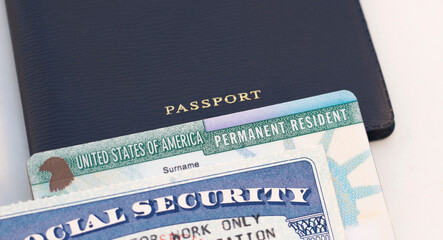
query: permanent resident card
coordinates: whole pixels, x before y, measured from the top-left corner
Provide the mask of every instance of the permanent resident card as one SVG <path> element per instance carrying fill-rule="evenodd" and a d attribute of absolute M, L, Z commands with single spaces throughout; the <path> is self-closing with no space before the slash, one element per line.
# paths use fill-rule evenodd
<path fill-rule="evenodd" d="M 319 146 L 325 150 L 331 172 L 344 225 L 350 239 L 394 239 L 392 229 L 369 146 L 357 100 L 353 94 L 347 91 L 340 91 L 327 94 L 213 118 L 126 136 L 40 153 L 33 155 L 28 163 L 28 171 L 34 197 L 39 198 L 73 192 L 151 177 L 167 176 L 168 182 L 174 182 L 177 174 L 196 169 L 223 163 L 237 164 L 255 157 L 284 152 L 289 150 Z"/>

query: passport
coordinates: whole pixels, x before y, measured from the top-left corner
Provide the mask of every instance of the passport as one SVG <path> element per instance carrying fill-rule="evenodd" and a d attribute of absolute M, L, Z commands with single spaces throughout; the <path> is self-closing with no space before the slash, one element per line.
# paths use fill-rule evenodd
<path fill-rule="evenodd" d="M 124 136 L 35 154 L 28 161 L 28 173 L 34 197 L 39 198 L 79 194 L 84 191 L 107 187 L 122 183 L 131 183 L 148 179 L 162 179 L 163 183 L 173 183 L 181 179 L 183 175 L 197 177 L 223 173 L 226 169 L 237 170 L 246 164 L 265 164 L 273 159 L 288 160 L 285 154 L 293 154 L 310 159 L 323 159 L 327 167 L 318 168 L 331 179 L 343 225 L 349 239 L 389 239 L 395 239 L 392 230 L 388 214 L 356 97 L 350 91 L 340 91 L 331 93 L 250 110 Z M 315 151 L 317 157 L 307 157 Z M 275 175 L 275 182 L 282 182 Z M 258 181 L 251 178 L 251 183 Z"/>
<path fill-rule="evenodd" d="M 344 89 L 352 91 L 359 99 L 366 130 L 370 139 L 375 140 L 388 136 L 394 130 L 394 116 L 382 74 L 359 2 L 355 0 L 339 0 L 325 2 L 307 1 L 185 1 L 172 0 L 162 1 L 122 1 L 118 0 L 72 1 L 47 0 L 43 1 L 6 0 L 7 7 L 30 150 L 31 154 L 195 121 L 276 104 Z"/>

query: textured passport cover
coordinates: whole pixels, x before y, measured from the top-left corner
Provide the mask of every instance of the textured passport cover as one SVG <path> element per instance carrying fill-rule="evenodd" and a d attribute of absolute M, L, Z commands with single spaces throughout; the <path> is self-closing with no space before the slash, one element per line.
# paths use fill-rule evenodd
<path fill-rule="evenodd" d="M 343 89 L 353 91 L 359 100 L 366 128 L 370 139 L 378 139 L 388 136 L 394 128 L 394 117 L 382 75 L 359 3 L 355 0 L 317 1 L 185 1 L 171 0 L 151 1 L 141 0 L 123 1 L 119 0 L 69 1 L 47 0 L 6 0 L 31 153 L 39 152 L 148 130 L 274 104 Z M 203 107 L 202 100 L 231 95 L 237 96 L 237 101 L 231 104 L 222 101 L 219 106 Z M 259 99 L 240 102 L 238 93 L 254 91 L 260 89 Z M 198 101 L 199 110 L 190 111 L 191 101 Z M 174 106 L 174 114 L 166 115 L 166 106 Z M 181 103 L 186 109 L 177 114 Z"/>

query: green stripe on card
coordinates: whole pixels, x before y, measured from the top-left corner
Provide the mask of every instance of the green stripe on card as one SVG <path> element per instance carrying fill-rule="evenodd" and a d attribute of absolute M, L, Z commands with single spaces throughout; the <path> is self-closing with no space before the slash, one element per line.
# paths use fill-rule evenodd
<path fill-rule="evenodd" d="M 206 132 L 202 121 L 198 121 L 140 133 L 76 146 L 56 150 L 37 154 L 31 158 L 28 167 L 31 183 L 33 185 L 49 182 L 51 175 L 47 171 L 39 172 L 40 166 L 50 157 L 60 157 L 66 160 L 73 174 L 79 176 L 127 166 L 197 151 L 201 151 L 206 155 L 210 155 L 276 141 L 361 123 L 362 121 L 357 101 L 344 104 L 295 114 L 209 132 Z"/>

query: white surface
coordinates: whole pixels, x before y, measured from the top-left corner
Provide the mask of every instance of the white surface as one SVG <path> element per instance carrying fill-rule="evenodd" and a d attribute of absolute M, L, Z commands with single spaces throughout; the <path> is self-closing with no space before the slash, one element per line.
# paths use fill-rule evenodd
<path fill-rule="evenodd" d="M 443 68 L 443 1 L 439 0 L 361 0 L 363 8 L 382 69 L 394 109 L 396 128 L 391 136 L 384 140 L 378 141 L 371 144 L 373 154 L 377 167 L 395 232 L 399 240 L 415 239 L 438 240 L 443 239 L 441 231 L 443 208 Z"/>
<path fill-rule="evenodd" d="M 371 143 L 372 151 L 375 159 L 396 235 L 398 240 L 419 239 L 433 240 L 442 239 L 440 232 L 443 209 L 443 129 L 443 33 L 443 0 L 361 0 L 365 14 L 388 88 L 395 112 L 396 128 L 393 134 L 387 139 Z M 29 157 L 23 117 L 16 78 L 4 4 L 4 0 L 0 1 L 0 206 L 22 200 L 27 200 L 31 198 L 27 178 L 25 164 Z"/>
<path fill-rule="evenodd" d="M 29 157 L 24 119 L 21 107 L 21 103 L 16 74 L 14 61 L 6 13 L 4 0 L 0 0 L 0 5 L 0 205 L 26 200 L 31 198 L 30 188 L 27 177 L 26 166 L 26 162 Z"/>

